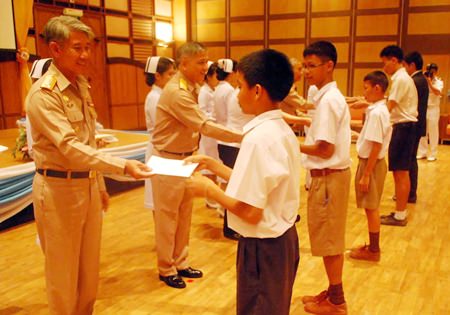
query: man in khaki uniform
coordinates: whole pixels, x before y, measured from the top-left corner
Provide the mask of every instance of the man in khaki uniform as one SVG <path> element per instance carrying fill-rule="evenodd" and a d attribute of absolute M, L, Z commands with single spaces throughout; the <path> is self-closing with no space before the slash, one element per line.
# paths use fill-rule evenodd
<path fill-rule="evenodd" d="M 198 84 L 203 82 L 208 69 L 207 65 L 208 57 L 205 47 L 201 43 L 192 42 L 182 45 L 177 51 L 177 60 L 179 71 L 166 85 L 162 93 L 157 107 L 155 127 L 153 133 L 153 155 L 179 160 L 191 155 L 198 147 L 200 133 L 213 138 L 227 142 L 240 142 L 242 137 L 240 133 L 234 132 L 209 120 L 199 108 L 197 100 Z M 202 277 L 202 272 L 189 267 L 187 259 L 192 207 L 192 196 L 187 193 L 186 186 L 190 182 L 183 178 L 170 176 L 154 176 L 152 180 L 155 209 L 154 214 L 156 247 L 158 259 L 159 278 L 169 286 L 183 289 L 186 285 L 181 277 L 196 278 Z"/>
<path fill-rule="evenodd" d="M 44 36 L 49 46 L 53 62 L 46 74 L 33 85 L 26 99 L 27 112 L 32 128 L 33 147 L 36 170 L 33 185 L 33 201 L 37 228 L 45 258 L 46 283 L 50 312 L 57 315 L 91 314 L 95 303 L 99 273 L 99 257 L 102 219 L 102 209 L 106 210 L 108 206 L 108 196 L 101 172 L 121 174 L 126 173 L 136 178 L 150 177 L 150 169 L 144 164 L 138 161 L 127 160 L 110 156 L 97 151 L 94 137 L 96 113 L 89 94 L 89 86 L 87 81 L 82 75 L 86 69 L 90 55 L 90 47 L 93 34 L 90 28 L 74 18 L 61 16 L 50 19 L 44 29 Z"/>

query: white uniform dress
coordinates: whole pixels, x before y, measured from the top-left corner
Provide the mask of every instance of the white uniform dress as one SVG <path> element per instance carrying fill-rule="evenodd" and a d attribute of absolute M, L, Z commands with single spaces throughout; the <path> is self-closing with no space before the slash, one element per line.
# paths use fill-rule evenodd
<path fill-rule="evenodd" d="M 439 128 L 440 108 L 441 96 L 433 93 L 430 88 L 428 100 L 426 123 L 427 129 L 427 135 L 420 139 L 419 150 L 417 155 L 421 157 L 427 156 L 428 146 L 428 140 L 429 142 L 430 152 L 428 156 L 432 160 L 436 158 L 439 139 Z M 434 77 L 432 81 L 432 86 L 438 89 L 442 94 L 443 86 L 443 82 L 439 77 Z"/>
<path fill-rule="evenodd" d="M 148 94 L 145 101 L 145 114 L 146 124 L 147 130 L 149 134 L 149 140 L 146 151 L 145 156 L 146 163 L 150 158 L 153 149 L 152 138 L 153 129 L 155 124 L 156 118 L 156 107 L 162 92 L 161 88 L 155 85 L 153 85 L 151 90 Z M 145 183 L 144 204 L 145 208 L 154 209 L 154 206 L 151 180 L 146 178 Z"/>
<path fill-rule="evenodd" d="M 215 121 L 215 112 L 213 94 L 214 96 L 214 91 L 206 82 L 200 89 L 198 99 L 199 107 L 205 114 L 209 119 Z M 199 153 L 204 154 L 213 158 L 217 160 L 219 159 L 217 144 L 217 140 L 213 138 L 202 135 L 200 140 L 199 147 Z"/>

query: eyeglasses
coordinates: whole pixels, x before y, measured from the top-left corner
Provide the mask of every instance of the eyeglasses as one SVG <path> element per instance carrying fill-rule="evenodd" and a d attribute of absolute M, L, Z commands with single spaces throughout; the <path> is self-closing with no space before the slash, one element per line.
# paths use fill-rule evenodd
<path fill-rule="evenodd" d="M 302 66 L 302 70 L 304 71 L 308 70 L 308 71 L 316 68 L 320 66 L 325 65 L 325 63 L 322 63 L 317 65 L 311 64 L 303 64 Z"/>

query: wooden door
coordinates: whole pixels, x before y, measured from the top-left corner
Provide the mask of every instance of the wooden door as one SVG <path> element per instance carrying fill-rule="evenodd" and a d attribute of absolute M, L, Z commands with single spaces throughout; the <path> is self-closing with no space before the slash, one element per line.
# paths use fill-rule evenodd
<path fill-rule="evenodd" d="M 107 96 L 106 65 L 105 33 L 104 26 L 104 18 L 102 14 L 97 14 L 88 12 L 84 12 L 84 16 L 80 19 L 87 25 L 91 27 L 96 37 L 93 42 L 93 46 L 89 69 L 87 77 L 90 82 L 91 86 L 90 92 L 98 115 L 98 121 L 106 128 L 110 127 L 110 117 Z M 62 14 L 63 8 L 43 6 L 44 5 L 34 5 L 34 13 L 36 37 L 37 55 L 41 58 L 45 58 L 50 57 L 48 47 L 42 35 L 43 29 L 48 20 L 52 17 L 57 16 Z"/>

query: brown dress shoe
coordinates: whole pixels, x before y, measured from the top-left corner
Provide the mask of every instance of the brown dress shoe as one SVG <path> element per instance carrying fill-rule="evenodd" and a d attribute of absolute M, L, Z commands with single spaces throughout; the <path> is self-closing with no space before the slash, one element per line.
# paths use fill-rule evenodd
<path fill-rule="evenodd" d="M 310 303 L 318 303 L 328 298 L 328 292 L 329 291 L 325 290 L 316 295 L 317 296 L 303 296 L 302 299 L 303 304 Z"/>
<path fill-rule="evenodd" d="M 305 311 L 313 314 L 324 315 L 347 315 L 347 308 L 346 303 L 340 304 L 341 305 L 336 305 L 330 302 L 328 298 L 325 299 L 318 303 L 309 303 L 305 304 L 304 309 Z"/>
<path fill-rule="evenodd" d="M 352 249 L 351 250 L 349 256 L 350 257 L 354 259 L 361 260 L 371 261 L 376 262 L 380 261 L 380 251 L 376 252 L 374 252 L 370 251 L 368 244 L 363 246 Z"/>

